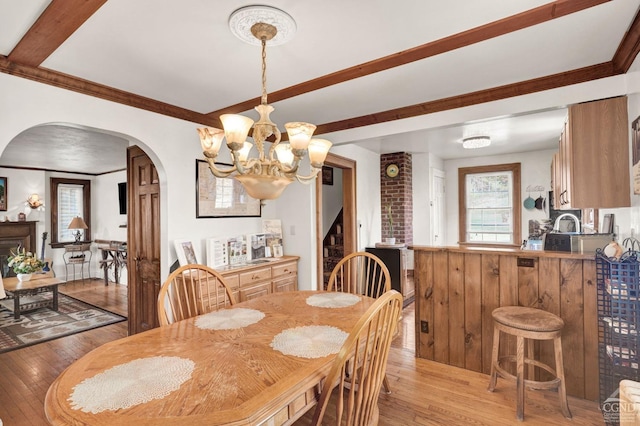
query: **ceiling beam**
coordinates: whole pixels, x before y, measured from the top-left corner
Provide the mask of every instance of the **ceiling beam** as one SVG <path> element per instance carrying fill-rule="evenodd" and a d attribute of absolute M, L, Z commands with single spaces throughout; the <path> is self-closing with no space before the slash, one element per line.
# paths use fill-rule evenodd
<path fill-rule="evenodd" d="M 607 2 L 612 0 L 558 0 L 533 9 L 431 42 L 403 51 L 345 69 L 268 94 L 271 103 L 287 99 L 348 81 L 424 59 L 484 41 L 584 10 Z M 207 114 L 211 117 L 218 117 L 222 114 L 233 113 L 238 113 L 250 110 L 259 103 L 261 98 L 257 97 Z"/>
<path fill-rule="evenodd" d="M 0 55 L 0 72 L 20 77 L 87 95 L 149 111 L 167 116 L 216 127 L 222 127 L 219 119 L 212 119 L 206 115 L 138 95 L 96 83 L 44 68 L 37 68 L 10 62 L 8 58 Z"/>
<path fill-rule="evenodd" d="M 625 73 L 628 71 L 636 57 L 640 51 L 640 12 L 638 12 L 635 17 L 630 27 L 625 34 L 612 60 L 614 67 L 618 72 Z"/>
<path fill-rule="evenodd" d="M 429 101 L 418 104 L 319 125 L 315 134 L 321 134 L 344 130 L 468 106 L 551 89 L 615 75 L 623 72 L 612 61 L 579 69 L 443 99 Z M 431 56 L 486 39 L 490 33 L 493 37 L 575 12 L 605 2 L 601 0 L 560 0 L 517 15 L 406 51 L 339 72 L 277 92 L 281 94 L 289 93 L 283 99 L 303 93 L 293 89 L 324 80 L 325 87 L 336 83 L 349 74 L 348 80 L 414 61 L 425 55 Z M 0 72 L 5 73 L 145 110 L 212 127 L 222 127 L 217 113 L 203 114 L 51 70 L 15 63 L 0 54 Z M 638 24 L 638 16 L 617 51 L 626 61 L 637 54 Z M 259 103 L 259 97 L 252 102 L 248 109 Z M 233 106 L 221 111 L 229 112 Z M 283 141 L 288 136 L 283 132 Z M 342 76 L 335 81 L 336 75 Z M 500 26 L 494 27 L 500 21 Z"/>
<path fill-rule="evenodd" d="M 529 80 L 446 98 L 436 100 L 339 121 L 318 125 L 315 134 L 317 135 L 361 127 L 428 114 L 480 104 L 557 88 L 613 76 L 619 74 L 614 68 L 612 61 L 600 64 Z"/>
<path fill-rule="evenodd" d="M 36 67 L 40 65 L 50 55 L 72 34 L 108 0 L 53 0 L 10 53 L 8 59 L 13 62 Z"/>

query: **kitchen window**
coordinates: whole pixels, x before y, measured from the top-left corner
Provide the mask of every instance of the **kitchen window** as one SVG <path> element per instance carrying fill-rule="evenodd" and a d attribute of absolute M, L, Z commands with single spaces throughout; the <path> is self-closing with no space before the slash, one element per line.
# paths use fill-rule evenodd
<path fill-rule="evenodd" d="M 474 245 L 484 245 L 519 246 L 521 230 L 520 207 L 520 163 L 461 168 L 458 169 L 459 187 L 459 244 Z"/>

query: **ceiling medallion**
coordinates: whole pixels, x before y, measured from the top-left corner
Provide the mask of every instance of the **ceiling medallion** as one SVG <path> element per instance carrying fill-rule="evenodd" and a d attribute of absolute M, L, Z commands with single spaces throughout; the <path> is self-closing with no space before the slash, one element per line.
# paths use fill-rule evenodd
<path fill-rule="evenodd" d="M 261 40 L 255 37 L 251 30 L 254 25 L 258 23 L 268 24 L 277 29 L 277 34 L 271 39 L 266 41 L 269 46 L 275 46 L 283 44 L 292 39 L 296 32 L 297 28 L 295 21 L 291 16 L 282 10 L 267 6 L 255 5 L 251 5 L 239 9 L 233 12 L 229 19 L 229 26 L 232 33 L 241 40 L 249 44 L 259 46 L 261 45 Z"/>

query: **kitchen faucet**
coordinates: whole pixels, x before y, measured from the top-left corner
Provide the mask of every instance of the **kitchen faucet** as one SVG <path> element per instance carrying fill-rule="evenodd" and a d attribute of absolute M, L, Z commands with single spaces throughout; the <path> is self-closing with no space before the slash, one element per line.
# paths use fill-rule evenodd
<path fill-rule="evenodd" d="M 567 217 L 572 218 L 575 224 L 575 232 L 580 233 L 580 222 L 578 218 L 578 217 L 571 213 L 564 213 L 557 217 L 553 229 L 554 232 L 560 232 L 560 222 L 563 218 Z"/>

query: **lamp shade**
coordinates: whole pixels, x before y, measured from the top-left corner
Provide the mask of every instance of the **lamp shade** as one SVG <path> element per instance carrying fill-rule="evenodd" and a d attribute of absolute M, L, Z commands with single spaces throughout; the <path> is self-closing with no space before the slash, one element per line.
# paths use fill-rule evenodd
<path fill-rule="evenodd" d="M 68 227 L 68 229 L 88 229 L 88 227 L 82 218 L 78 216 L 77 216 L 73 218 Z"/>
<path fill-rule="evenodd" d="M 292 122 L 284 124 L 287 131 L 291 148 L 294 149 L 303 150 L 307 148 L 311 140 L 311 137 L 316 128 L 313 124 L 301 122 Z"/>
<path fill-rule="evenodd" d="M 313 166 L 317 168 L 321 168 L 328 154 L 329 150 L 332 145 L 330 141 L 323 139 L 312 139 L 309 145 L 308 149 L 309 153 L 310 161 Z"/>

